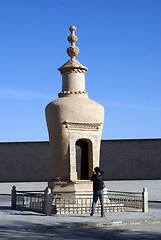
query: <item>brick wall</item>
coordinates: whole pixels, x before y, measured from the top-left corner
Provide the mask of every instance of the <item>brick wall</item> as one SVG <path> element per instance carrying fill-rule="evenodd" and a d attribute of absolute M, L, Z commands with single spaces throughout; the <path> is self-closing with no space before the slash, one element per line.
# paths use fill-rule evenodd
<path fill-rule="evenodd" d="M 105 174 L 104 176 L 106 180 L 123 180 L 154 179 L 161 179 L 161 139 L 141 139 L 139 140 L 102 140 L 101 144 L 100 161 L 100 167 L 104 170 Z M 49 142 L 19 142 L 17 143 L 0 143 L 0 181 L 3 182 L 28 181 L 46 181 L 50 180 L 51 174 L 50 157 L 49 146 Z"/>
<path fill-rule="evenodd" d="M 16 143 L 0 143 L 0 181 L 35 181 L 45 181 L 50 179 L 51 173 L 50 160 L 49 143 L 47 142 L 20 142 Z"/>
<path fill-rule="evenodd" d="M 101 148 L 100 167 L 104 170 L 105 174 L 105 179 L 110 180 L 119 180 L 154 179 L 161 179 L 161 139 L 140 139 L 138 140 L 102 140 L 101 144 Z"/>

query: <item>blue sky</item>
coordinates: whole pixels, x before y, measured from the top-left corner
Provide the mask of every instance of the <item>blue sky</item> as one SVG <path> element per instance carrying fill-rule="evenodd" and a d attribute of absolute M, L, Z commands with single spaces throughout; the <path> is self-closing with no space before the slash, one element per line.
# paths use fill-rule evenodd
<path fill-rule="evenodd" d="M 86 75 L 86 89 L 91 99 L 97 101 L 105 107 L 105 119 L 102 139 L 120 139 L 161 138 L 161 13 L 161 0 L 83 0 L 79 1 L 71 0 L 0 0 L 0 114 L 0 142 L 25 141 L 48 141 L 48 135 L 45 118 L 45 107 L 48 103 L 57 98 L 57 94 L 61 91 L 61 75 L 57 69 L 70 59 L 65 51 L 70 45 L 67 40 L 70 25 L 74 24 L 77 28 L 76 34 L 79 39 L 76 45 L 80 48 L 80 53 L 77 58 L 80 63 L 87 66 L 89 70 Z"/>

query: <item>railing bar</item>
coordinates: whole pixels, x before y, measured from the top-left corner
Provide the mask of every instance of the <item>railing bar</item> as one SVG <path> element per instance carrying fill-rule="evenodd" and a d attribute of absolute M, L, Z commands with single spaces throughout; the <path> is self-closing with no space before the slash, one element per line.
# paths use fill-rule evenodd
<path fill-rule="evenodd" d="M 43 193 L 45 191 L 17 191 L 15 192 L 22 193 Z"/>
<path fill-rule="evenodd" d="M 121 193 L 134 194 L 140 194 L 140 192 L 130 192 L 118 191 L 112 191 L 108 190 L 108 192 L 112 192 Z"/>

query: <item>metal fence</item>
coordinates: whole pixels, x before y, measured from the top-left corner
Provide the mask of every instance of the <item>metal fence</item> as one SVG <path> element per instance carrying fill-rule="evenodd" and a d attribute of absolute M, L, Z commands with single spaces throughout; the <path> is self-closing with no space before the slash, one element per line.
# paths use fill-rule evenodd
<path fill-rule="evenodd" d="M 108 191 L 108 193 L 104 195 L 104 204 L 105 212 L 114 212 L 133 211 L 144 211 L 143 208 L 145 209 L 144 193 L 126 192 L 112 191 Z M 54 194 L 53 197 L 52 203 L 53 207 L 52 212 L 56 214 L 75 214 L 90 213 L 93 199 L 93 195 L 91 194 L 83 194 L 78 195 L 66 194 L 60 195 L 62 194 Z M 99 200 L 98 199 L 95 210 L 96 214 L 101 212 L 101 208 Z M 147 198 L 146 201 L 147 203 Z"/>
<path fill-rule="evenodd" d="M 92 204 L 93 200 L 93 195 L 86 194 L 82 195 L 74 195 L 76 196 L 70 195 L 62 195 L 64 196 L 54 195 L 53 198 L 53 213 L 60 214 L 77 214 L 90 213 L 91 211 Z M 105 212 L 119 212 L 124 211 L 124 207 L 123 203 L 118 203 L 110 202 L 108 195 L 104 195 L 104 204 Z M 99 201 L 98 199 L 95 209 L 95 213 L 100 213 L 101 211 L 101 206 Z"/>
<path fill-rule="evenodd" d="M 76 194 L 78 195 L 70 194 L 64 194 L 62 195 L 58 194 L 54 194 L 53 196 L 52 205 L 53 203 L 53 208 L 52 212 L 56 214 L 78 214 L 89 213 L 91 208 L 92 202 L 92 195 L 86 194 L 87 195 L 82 195 Z M 99 207 L 99 204 L 97 204 L 96 209 L 100 208 Z"/>
<path fill-rule="evenodd" d="M 44 191 L 38 191 L 40 192 L 34 191 L 29 191 L 31 192 L 25 191 L 17 191 L 15 186 L 12 187 L 11 196 L 11 205 L 12 209 L 16 209 L 16 207 L 28 209 L 34 211 L 36 211 L 44 213 L 45 211 L 45 206 Z"/>
<path fill-rule="evenodd" d="M 93 194 L 52 194 L 50 188 L 46 188 L 44 192 L 38 192 L 16 191 L 16 187 L 14 185 L 12 188 L 11 201 L 11 205 L 12 209 L 16 209 L 16 207 L 21 207 L 36 211 L 43 213 L 47 215 L 56 214 L 79 214 L 90 213 L 92 205 L 93 199 Z M 146 188 L 144 188 L 142 193 L 129 192 L 109 191 L 104 196 L 104 204 L 105 212 L 113 212 L 134 211 L 138 211 L 142 210 L 144 212 L 148 212 L 148 193 Z M 101 208 L 99 200 L 98 200 L 96 205 L 95 212 L 100 214 Z"/>
<path fill-rule="evenodd" d="M 36 211 L 44 213 L 45 211 L 45 204 L 44 193 L 36 192 L 23 192 L 17 191 L 16 198 L 16 205 L 17 207 L 21 207 Z"/>
<path fill-rule="evenodd" d="M 17 207 L 22 208 L 29 209 L 27 210 L 35 211 L 39 212 L 44 213 L 47 215 L 51 215 L 52 213 L 52 198 L 51 189 L 47 188 L 43 191 L 17 191 L 15 186 L 13 186 L 11 192 L 11 207 L 12 209 L 16 209 Z"/>
<path fill-rule="evenodd" d="M 110 201 L 110 203 L 113 203 L 115 205 L 123 205 L 124 211 L 131 211 L 132 209 L 137 210 L 142 210 L 142 193 L 134 192 L 126 192 L 112 191 L 108 191 L 108 197 Z"/>

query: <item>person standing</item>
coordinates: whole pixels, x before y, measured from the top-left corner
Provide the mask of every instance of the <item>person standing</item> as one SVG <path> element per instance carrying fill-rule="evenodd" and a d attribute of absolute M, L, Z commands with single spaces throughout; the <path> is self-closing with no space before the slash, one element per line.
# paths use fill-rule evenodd
<path fill-rule="evenodd" d="M 95 211 L 96 201 L 97 203 L 98 198 L 100 199 L 101 207 L 101 217 L 105 217 L 104 210 L 104 194 L 103 190 L 104 186 L 103 177 L 104 172 L 100 170 L 100 168 L 99 167 L 95 167 L 94 170 L 92 177 L 91 175 L 91 180 L 93 183 L 93 197 L 92 210 L 90 214 L 92 217 Z"/>

